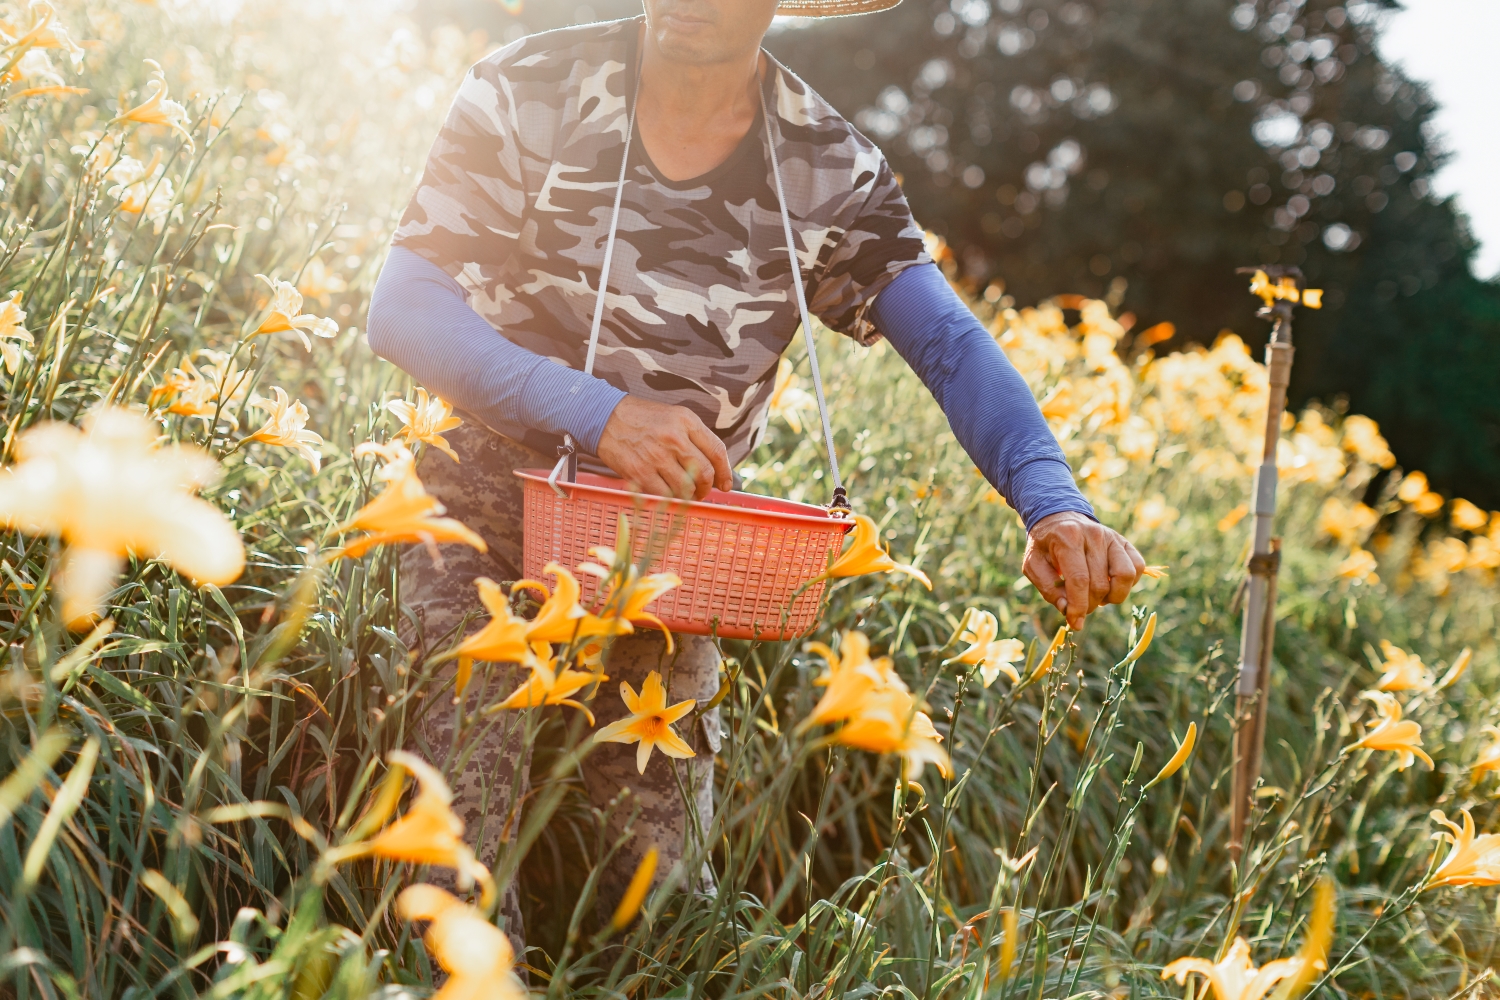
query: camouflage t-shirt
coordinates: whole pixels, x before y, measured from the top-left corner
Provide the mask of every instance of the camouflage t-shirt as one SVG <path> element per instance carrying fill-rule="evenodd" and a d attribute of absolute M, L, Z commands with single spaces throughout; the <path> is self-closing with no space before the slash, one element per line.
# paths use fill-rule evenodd
<path fill-rule="evenodd" d="M 627 125 L 627 95 L 634 89 L 641 20 L 631 19 L 559 30 L 525 38 L 476 63 L 464 80 L 394 241 L 443 268 L 464 288 L 475 311 L 517 345 L 578 370 L 583 367 Z M 637 138 L 632 145 L 594 374 L 627 393 L 693 409 L 724 440 L 732 463 L 743 461 L 761 437 L 779 358 L 800 326 L 763 123 L 758 119 L 728 160 L 705 175 L 677 183 L 660 176 Z M 802 81 L 769 57 L 763 84 L 779 141 L 778 152 L 810 310 L 827 325 L 865 344 L 879 336 L 870 319 L 876 294 L 904 268 L 930 259 L 897 181 L 880 151 Z M 526 427 L 493 428 L 548 452 L 557 440 Z"/>

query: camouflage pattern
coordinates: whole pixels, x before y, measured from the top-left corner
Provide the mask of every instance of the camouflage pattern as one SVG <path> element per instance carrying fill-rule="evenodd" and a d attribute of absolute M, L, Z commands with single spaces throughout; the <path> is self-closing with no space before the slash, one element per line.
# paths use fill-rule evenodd
<path fill-rule="evenodd" d="M 463 82 L 394 241 L 444 268 L 466 289 L 471 307 L 517 345 L 576 369 L 583 366 L 626 131 L 628 92 L 634 91 L 640 18 L 569 28 L 523 38 L 476 63 Z M 762 437 L 778 361 L 799 326 L 787 250 L 763 123 L 758 121 L 726 162 L 699 178 L 675 183 L 662 178 L 639 141 L 632 144 L 595 374 L 630 394 L 691 408 L 725 441 L 732 464 L 744 460 Z M 929 259 L 898 182 L 880 151 L 802 81 L 768 56 L 763 88 L 778 138 L 777 148 L 812 314 L 862 343 L 878 338 L 869 309 L 879 291 L 903 268 Z M 550 455 L 557 440 L 540 431 L 517 424 L 493 428 Z"/>
<path fill-rule="evenodd" d="M 400 558 L 400 597 L 414 617 L 405 620 L 401 638 L 419 658 L 444 650 L 487 622 L 473 580 L 479 576 L 507 582 L 520 578 L 523 539 L 521 483 L 512 470 L 551 464 L 546 456 L 468 422 L 445 435 L 462 464 L 429 447 L 421 457 L 417 472 L 429 491 L 445 505 L 447 512 L 477 532 L 490 547 L 484 554 L 464 545 L 409 546 Z M 604 744 L 592 751 L 581 766 L 592 805 L 604 810 L 620 795 L 610 820 L 610 839 L 619 836 L 634 811 L 633 836 L 601 878 L 599 908 L 606 914 L 612 910 L 645 852 L 654 844 L 660 851 L 659 883 L 683 853 L 684 844 L 712 819 L 713 809 L 713 756 L 721 744 L 718 708 L 676 726 L 700 756 L 677 763 L 655 752 L 643 776 L 636 769 L 634 745 Z M 409 749 L 443 766 L 455 794 L 453 805 L 480 860 L 493 869 L 501 846 L 519 829 L 521 807 L 529 791 L 530 749 L 524 712 L 502 712 L 479 719 L 477 729 L 456 733 L 457 713 L 449 686 L 424 712 L 411 737 Z M 600 727 L 626 715 L 617 684 L 627 680 L 638 691 L 649 671 L 660 670 L 673 702 L 692 697 L 705 704 L 719 686 L 717 650 L 705 637 L 675 636 L 676 652 L 667 655 L 663 634 L 644 630 L 615 639 L 606 659 L 607 681 L 591 705 Z M 477 664 L 463 707 L 467 716 L 508 694 L 520 680 L 518 669 L 510 666 Z M 518 954 L 525 954 L 517 888 L 504 886 L 502 913 Z M 455 665 L 448 663 L 434 688 L 451 678 Z M 682 788 L 688 791 L 693 808 L 684 803 Z M 429 880 L 443 883 L 436 871 Z"/>

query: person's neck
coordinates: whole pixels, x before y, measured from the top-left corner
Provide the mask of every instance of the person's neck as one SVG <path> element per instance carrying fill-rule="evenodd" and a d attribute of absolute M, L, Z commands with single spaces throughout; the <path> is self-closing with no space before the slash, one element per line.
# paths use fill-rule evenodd
<path fill-rule="evenodd" d="M 718 131 L 727 123 L 742 122 L 754 117 L 758 106 L 756 83 L 759 76 L 761 54 L 758 48 L 729 61 L 705 64 L 688 64 L 672 60 L 661 54 L 648 30 L 644 35 L 638 107 L 653 118 L 673 123 L 674 131 L 691 133 L 701 130 Z"/>

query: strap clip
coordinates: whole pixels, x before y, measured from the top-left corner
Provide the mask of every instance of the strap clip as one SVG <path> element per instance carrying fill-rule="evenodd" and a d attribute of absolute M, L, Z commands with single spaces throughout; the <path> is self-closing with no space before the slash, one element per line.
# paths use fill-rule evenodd
<path fill-rule="evenodd" d="M 576 481 L 577 471 L 577 455 L 576 446 L 570 434 L 564 434 L 563 444 L 559 445 L 556 450 L 559 458 L 547 480 L 548 484 L 560 498 L 568 499 L 569 494 L 558 485 L 559 478 L 565 476 L 564 482 L 572 483 Z"/>

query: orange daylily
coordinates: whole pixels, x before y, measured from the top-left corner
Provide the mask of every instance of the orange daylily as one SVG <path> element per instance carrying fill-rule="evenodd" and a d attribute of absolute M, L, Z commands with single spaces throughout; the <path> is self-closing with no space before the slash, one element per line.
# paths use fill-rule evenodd
<path fill-rule="evenodd" d="M 413 403 L 403 399 L 389 401 L 385 406 L 403 425 L 397 436 L 403 438 L 411 445 L 422 442 L 441 450 L 456 462 L 460 461 L 456 453 L 442 436 L 444 432 L 462 425 L 463 419 L 453 416 L 452 405 L 435 396 L 430 397 L 424 388 L 417 388 L 417 401 Z"/>
<path fill-rule="evenodd" d="M 530 677 L 508 697 L 487 710 L 524 709 L 548 705 L 567 705 L 583 712 L 592 726 L 595 718 L 589 708 L 571 696 L 595 681 L 608 680 L 607 676 L 589 671 L 578 671 L 565 667 L 558 669 L 557 659 L 537 657 L 532 661 Z"/>
<path fill-rule="evenodd" d="M 492 616 L 490 622 L 478 632 L 466 638 L 445 656 L 459 658 L 455 694 L 460 698 L 468 684 L 474 661 L 527 664 L 536 664 L 538 657 L 546 657 L 550 651 L 546 644 L 527 642 L 526 633 L 531 623 L 513 613 L 507 596 L 493 580 L 481 577 L 475 580 L 481 602 Z"/>
<path fill-rule="evenodd" d="M 250 400 L 250 405 L 268 412 L 267 423 L 246 439 L 292 449 L 309 461 L 315 473 L 319 469 L 321 456 L 316 447 L 323 445 L 323 439 L 317 433 L 304 429 L 309 417 L 307 407 L 300 401 L 293 402 L 285 390 L 279 386 L 272 388 L 275 398 L 271 401 L 256 396 Z"/>
<path fill-rule="evenodd" d="M 410 452 L 400 444 L 376 445 L 365 443 L 355 449 L 356 458 L 373 453 L 386 457 L 386 464 L 374 474 L 387 484 L 382 492 L 335 530 L 340 533 L 356 530 L 369 532 L 336 552 L 333 558 L 357 557 L 377 545 L 410 542 L 435 543 L 461 542 L 484 552 L 488 547 L 481 537 L 455 519 L 436 517 L 445 509 L 437 499 L 428 494 L 416 473 L 414 459 Z"/>
<path fill-rule="evenodd" d="M 952 769 L 948 755 L 940 746 L 942 739 L 927 714 L 918 710 L 916 701 L 909 692 L 892 686 L 870 692 L 862 701 L 857 709 L 831 738 L 834 742 L 875 753 L 902 755 L 908 770 L 908 778 L 918 778 L 926 763 L 933 763 L 944 777 L 951 777 Z"/>
<path fill-rule="evenodd" d="M 186 358 L 148 397 L 148 406 L 155 408 L 164 400 L 171 399 L 166 412 L 211 420 L 232 402 L 242 397 L 251 384 L 251 373 L 238 368 L 232 356 L 223 352 L 201 349 L 196 356 L 207 361 L 198 366 Z"/>
<path fill-rule="evenodd" d="M 691 747 L 669 727 L 696 707 L 696 700 L 688 699 L 669 707 L 666 703 L 666 690 L 658 671 L 651 671 L 638 695 L 628 682 L 621 683 L 621 697 L 631 714 L 595 733 L 594 742 L 638 743 L 637 760 L 638 770 L 643 774 L 653 748 L 659 749 L 666 756 L 681 759 L 697 756 Z"/>
<path fill-rule="evenodd" d="M 473 851 L 463 840 L 464 822 L 451 810 L 452 792 L 441 774 L 424 760 L 404 751 L 393 751 L 387 756 L 390 763 L 405 768 L 417 781 L 419 790 L 406 813 L 355 850 L 344 849 L 340 858 L 368 855 L 415 864 L 429 864 L 455 869 L 462 888 L 472 886 L 476 880 L 483 885 L 486 898 L 494 891 L 489 872 L 476 858 Z"/>
<path fill-rule="evenodd" d="M 890 687 L 905 691 L 906 685 L 895 671 L 893 663 L 887 656 L 872 661 L 869 655 L 869 639 L 859 631 L 847 631 L 842 634 L 841 653 L 836 653 L 826 645 L 816 642 L 809 643 L 806 649 L 822 657 L 828 665 L 827 671 L 813 683 L 827 688 L 819 702 L 798 727 L 798 733 L 815 726 L 844 721 L 858 712 L 865 699 L 875 690 Z"/>
<path fill-rule="evenodd" d="M 448 975 L 447 981 L 432 995 L 432 1000 L 527 1000 L 529 994 L 514 973 L 514 951 L 508 937 L 478 910 L 464 903 L 444 890 L 429 884 L 417 884 L 404 889 L 397 899 L 397 911 L 405 920 L 430 920 L 424 940 L 439 965 Z"/>
<path fill-rule="evenodd" d="M 826 576 L 836 578 L 857 576 L 875 573 L 901 573 L 919 581 L 930 590 L 933 586 L 925 573 L 908 564 L 896 563 L 880 543 L 878 529 L 874 521 L 866 515 L 856 514 L 854 518 L 855 526 L 850 534 L 851 544 L 828 570 Z"/>
<path fill-rule="evenodd" d="M 1007 674 L 1013 684 L 1020 684 L 1020 674 L 1012 664 L 1025 659 L 1025 645 L 1017 638 L 998 639 L 998 621 L 993 613 L 972 608 L 966 611 L 958 638 L 970 645 L 955 658 L 960 663 L 979 666 L 983 687 L 989 688 L 1001 673 Z"/>
<path fill-rule="evenodd" d="M 598 545 L 589 551 L 601 563 L 584 563 L 578 568 L 609 582 L 609 587 L 602 604 L 602 619 L 635 625 L 647 625 L 665 633 L 668 654 L 673 651 L 674 645 L 670 630 L 656 615 L 646 611 L 645 607 L 682 583 L 681 578 L 676 573 L 668 572 L 641 575 L 638 567 L 631 563 L 622 570 L 610 569 L 618 560 L 614 549 Z M 621 543 L 628 545 L 628 531 L 623 517 Z M 629 627 L 617 631 L 633 631 Z"/>
<path fill-rule="evenodd" d="M 216 507 L 192 494 L 218 480 L 220 464 L 200 449 L 184 445 L 156 446 L 157 427 L 143 416 L 107 407 L 87 416 L 82 430 L 61 422 L 42 422 L 21 433 L 15 441 L 16 464 L 0 472 L 0 525 L 28 534 L 61 536 L 67 548 L 60 581 L 63 618 L 74 628 L 89 624 L 122 568 L 125 557 L 158 558 L 198 582 L 225 585 L 239 577 L 245 563 L 244 549 L 235 527 Z"/>
<path fill-rule="evenodd" d="M 1487 886 L 1500 884 L 1500 834 L 1486 834 L 1475 836 L 1476 829 L 1470 810 L 1462 809 L 1463 827 L 1454 824 L 1438 809 L 1429 814 L 1433 820 L 1448 827 L 1451 832 L 1435 834 L 1434 839 L 1446 839 L 1452 846 L 1450 853 L 1434 873 L 1426 888 L 1442 886 Z"/>
<path fill-rule="evenodd" d="M 1196 721 L 1190 723 L 1188 730 L 1182 742 L 1169 760 L 1152 780 L 1144 786 L 1143 790 L 1149 789 L 1172 776 L 1183 766 L 1195 745 L 1197 733 Z"/>
<path fill-rule="evenodd" d="M 120 114 L 110 123 L 127 122 L 167 126 L 178 132 L 191 144 L 193 140 L 186 126 L 190 121 L 185 108 L 177 102 L 170 100 L 164 72 L 160 64 L 154 60 L 148 59 L 144 61 L 152 70 L 150 83 L 151 94 L 143 103 Z"/>
<path fill-rule="evenodd" d="M 340 329 L 334 320 L 301 313 L 304 297 L 293 285 L 285 281 L 276 281 L 257 273 L 256 278 L 264 282 L 271 288 L 273 293 L 268 314 L 251 336 L 288 331 L 295 332 L 310 352 L 312 346 L 308 333 L 327 340 L 336 337 Z"/>
<path fill-rule="evenodd" d="M 1402 719 L 1402 708 L 1393 695 L 1379 691 L 1365 691 L 1362 696 L 1374 703 L 1383 719 L 1361 739 L 1350 745 L 1346 750 L 1360 748 L 1398 753 L 1398 769 L 1404 770 L 1412 764 L 1415 757 L 1420 757 L 1430 769 L 1434 767 L 1432 759 L 1421 748 L 1421 726 L 1415 722 Z"/>
<path fill-rule="evenodd" d="M 1381 640 L 1381 647 L 1384 658 L 1383 664 L 1385 671 L 1376 684 L 1377 690 L 1389 692 L 1393 691 L 1426 690 L 1432 686 L 1433 678 L 1418 656 L 1403 650 L 1386 640 Z"/>
<path fill-rule="evenodd" d="M 1378 564 L 1374 556 L 1366 550 L 1357 546 L 1351 550 L 1351 554 L 1337 566 L 1335 572 L 1340 578 L 1355 580 L 1371 585 L 1379 583 Z"/>
<path fill-rule="evenodd" d="M 528 579 L 517 581 L 511 589 L 533 589 L 543 592 L 544 601 L 535 618 L 531 620 L 526 635 L 528 642 L 568 643 L 580 638 L 634 631 L 627 621 L 607 621 L 585 611 L 579 602 L 581 587 L 571 572 L 555 562 L 548 562 L 543 571 L 558 578 L 555 592 L 544 583 Z"/>
<path fill-rule="evenodd" d="M 0 355 L 7 371 L 14 375 L 22 359 L 22 344 L 30 345 L 34 344 L 34 338 L 24 325 L 27 315 L 27 311 L 21 308 L 22 294 L 21 290 L 14 290 L 6 300 L 0 302 Z"/>

